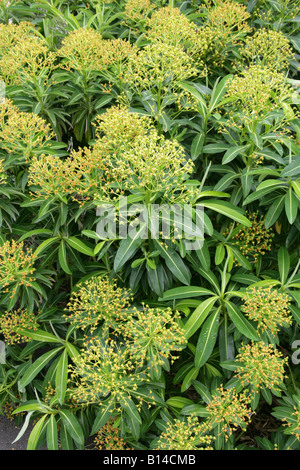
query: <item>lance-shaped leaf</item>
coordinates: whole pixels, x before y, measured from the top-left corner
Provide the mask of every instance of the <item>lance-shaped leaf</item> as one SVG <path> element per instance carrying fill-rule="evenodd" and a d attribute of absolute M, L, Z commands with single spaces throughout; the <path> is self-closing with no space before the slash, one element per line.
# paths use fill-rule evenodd
<path fill-rule="evenodd" d="M 68 371 L 68 353 L 66 349 L 65 349 L 59 359 L 56 370 L 55 382 L 56 388 L 56 393 L 60 404 L 63 404 L 66 392 L 67 387 Z"/>
<path fill-rule="evenodd" d="M 107 423 L 111 416 L 113 412 L 115 405 L 111 400 L 107 403 L 102 405 L 98 412 L 94 422 L 93 425 L 90 435 L 92 435 L 96 433 Z"/>
<path fill-rule="evenodd" d="M 212 352 L 216 342 L 218 332 L 220 315 L 220 309 L 217 309 L 214 313 L 210 315 L 206 321 L 201 329 L 196 348 L 195 361 L 195 366 L 200 369 L 208 360 Z"/>
<path fill-rule="evenodd" d="M 247 145 L 241 146 L 236 146 L 229 148 L 226 152 L 223 157 L 222 162 L 223 165 L 228 163 L 232 161 L 238 156 L 244 152 L 250 146 L 248 143 Z"/>
<path fill-rule="evenodd" d="M 91 247 L 87 246 L 84 242 L 76 237 L 73 236 L 66 239 L 67 244 L 69 244 L 72 248 L 81 253 L 92 257 L 94 256 L 94 251 Z"/>
<path fill-rule="evenodd" d="M 294 177 L 299 175 L 300 173 L 300 156 L 293 161 L 293 162 L 288 165 L 282 170 L 281 175 L 283 177 Z"/>
<path fill-rule="evenodd" d="M 224 201 L 214 200 L 204 200 L 206 201 L 201 201 L 201 205 L 209 209 L 211 209 L 230 218 L 231 219 L 248 227 L 252 226 L 251 225 L 251 222 L 246 218 L 236 206 L 230 203 Z"/>
<path fill-rule="evenodd" d="M 39 419 L 32 430 L 27 443 L 27 450 L 35 450 L 39 441 L 45 425 L 45 421 L 48 416 L 49 415 L 45 414 Z"/>
<path fill-rule="evenodd" d="M 58 338 L 54 335 L 53 334 L 46 331 L 40 330 L 36 330 L 34 331 L 25 329 L 19 329 L 18 327 L 18 333 L 34 340 L 42 342 L 56 343 L 60 342 Z"/>
<path fill-rule="evenodd" d="M 74 415 L 68 410 L 61 409 L 60 411 L 59 409 L 59 414 L 62 421 L 68 432 L 76 443 L 83 447 L 84 444 L 84 436 L 83 431 L 80 425 L 80 424 Z"/>
<path fill-rule="evenodd" d="M 142 237 L 144 233 L 146 227 L 146 223 L 142 223 L 139 228 L 135 231 L 134 235 L 131 231 L 131 236 L 128 236 L 128 238 L 122 240 L 120 244 L 114 260 L 114 272 L 118 272 L 129 259 L 134 255 L 137 250 L 141 245 L 143 241 Z"/>
<path fill-rule="evenodd" d="M 282 246 L 281 246 L 278 251 L 278 266 L 280 275 L 280 279 L 282 284 L 286 281 L 290 267 L 290 259 L 288 251 L 286 247 Z"/>
<path fill-rule="evenodd" d="M 248 338 L 257 341 L 258 337 L 257 333 L 255 329 L 252 325 L 240 311 L 238 307 L 230 301 L 227 300 L 225 301 L 227 310 L 230 318 L 238 330 L 244 335 Z"/>
<path fill-rule="evenodd" d="M 285 197 L 285 210 L 287 218 L 290 224 L 294 223 L 296 219 L 298 211 L 298 207 L 299 201 L 292 188 L 289 188 L 289 189 Z"/>
<path fill-rule="evenodd" d="M 185 336 L 188 340 L 200 327 L 207 317 L 216 301 L 218 297 L 214 296 L 208 299 L 204 300 L 194 311 L 188 319 L 184 326 Z"/>
<path fill-rule="evenodd" d="M 50 450 L 58 450 L 58 435 L 57 422 L 54 414 L 51 414 L 47 424 L 47 449 Z"/>
<path fill-rule="evenodd" d="M 62 348 L 63 347 L 59 347 L 45 353 L 36 360 L 26 371 L 22 377 L 19 383 L 19 390 L 21 390 L 27 386 L 37 375 L 51 360 Z"/>
<path fill-rule="evenodd" d="M 201 287 L 197 286 L 182 286 L 165 291 L 163 295 L 159 300 L 160 301 L 174 300 L 191 298 L 206 295 L 214 295 L 214 292 L 206 288 Z"/>
<path fill-rule="evenodd" d="M 166 248 L 166 246 L 158 241 L 159 240 L 154 240 L 157 247 L 162 257 L 165 261 L 168 268 L 177 279 L 181 282 L 186 285 L 190 285 L 191 274 L 188 268 L 185 264 L 180 256 L 173 250 L 169 248 Z"/>
<path fill-rule="evenodd" d="M 216 108 L 219 106 L 224 95 L 225 95 L 228 83 L 232 78 L 232 75 L 228 75 L 219 80 L 221 81 L 217 80 L 214 87 L 212 91 L 211 98 L 209 104 L 209 111 L 210 113 Z"/>

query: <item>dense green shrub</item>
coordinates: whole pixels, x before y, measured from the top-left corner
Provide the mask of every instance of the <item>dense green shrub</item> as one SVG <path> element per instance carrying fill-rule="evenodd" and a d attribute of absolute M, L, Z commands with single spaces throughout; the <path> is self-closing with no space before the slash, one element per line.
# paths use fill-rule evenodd
<path fill-rule="evenodd" d="M 300 449 L 300 397 L 298 348 L 300 344 L 300 202 L 299 37 L 299 7 L 297 1 L 243 0 L 166 1 L 152 0 L 83 1 L 41 0 L 35 3 L 19 0 L 0 1 L 0 76 L 3 82 L 0 109 L 0 326 L 1 353 L 0 370 L 0 411 L 23 425 L 19 438 L 31 422 L 33 426 L 27 449 L 83 449 L 91 435 L 97 449 Z M 160 224 L 169 222 L 167 236 Z M 190 225 L 181 217 L 185 209 Z M 265 431 L 265 420 L 273 424 Z"/>

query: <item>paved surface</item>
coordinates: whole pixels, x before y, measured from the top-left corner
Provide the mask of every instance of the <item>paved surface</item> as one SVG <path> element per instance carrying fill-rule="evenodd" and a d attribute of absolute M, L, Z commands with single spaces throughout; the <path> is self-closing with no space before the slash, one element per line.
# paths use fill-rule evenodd
<path fill-rule="evenodd" d="M 27 442 L 31 429 L 29 426 L 26 431 L 22 437 L 17 442 L 13 443 L 14 440 L 17 436 L 21 427 L 17 427 L 14 422 L 10 421 L 5 417 L 0 415 L 0 450 L 26 450 Z"/>

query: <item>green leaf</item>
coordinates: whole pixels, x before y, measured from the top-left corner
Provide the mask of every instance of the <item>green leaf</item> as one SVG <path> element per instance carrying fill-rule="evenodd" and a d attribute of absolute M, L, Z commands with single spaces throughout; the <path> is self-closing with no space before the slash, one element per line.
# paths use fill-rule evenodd
<path fill-rule="evenodd" d="M 300 325 L 300 309 L 294 305 L 290 303 L 289 308 L 292 314 L 298 325 Z"/>
<path fill-rule="evenodd" d="M 233 181 L 239 177 L 239 174 L 230 172 L 230 173 L 224 175 L 218 182 L 215 186 L 214 189 L 219 191 L 223 191 L 229 187 Z"/>
<path fill-rule="evenodd" d="M 12 412 L 12 415 L 19 413 L 29 412 L 31 413 L 35 411 L 39 412 L 43 412 L 44 410 L 42 406 L 36 401 L 35 403 L 28 403 L 19 407 Z"/>
<path fill-rule="evenodd" d="M 33 411 L 29 411 L 27 414 L 23 424 L 17 436 L 12 443 L 12 444 L 16 442 L 23 436 L 27 429 L 30 421 L 31 415 L 35 412 Z"/>
<path fill-rule="evenodd" d="M 193 161 L 197 159 L 201 153 L 202 151 L 204 140 L 204 134 L 202 133 L 198 133 L 194 138 L 191 145 L 191 157 Z"/>
<path fill-rule="evenodd" d="M 67 244 L 68 244 L 77 251 L 88 256 L 93 257 L 94 257 L 94 250 L 85 244 L 84 242 L 77 238 L 73 236 L 72 236 L 67 239 L 66 240 Z"/>
<path fill-rule="evenodd" d="M 182 383 L 181 388 L 181 393 L 183 393 L 190 387 L 192 383 L 197 377 L 199 373 L 199 368 L 194 366 L 187 372 Z"/>
<path fill-rule="evenodd" d="M 231 302 L 227 300 L 225 301 L 228 313 L 230 318 L 238 330 L 244 335 L 248 338 L 252 340 L 258 341 L 259 338 L 255 329 L 252 325 L 244 316 L 240 311 L 236 305 Z"/>
<path fill-rule="evenodd" d="M 95 106 L 95 110 L 99 110 L 97 109 L 104 107 L 109 103 L 112 101 L 113 97 L 112 95 L 107 95 L 102 97 L 96 102 Z"/>
<path fill-rule="evenodd" d="M 174 276 L 176 278 L 181 282 L 186 285 L 190 285 L 191 274 L 188 268 L 184 263 L 179 255 L 173 250 L 169 248 L 166 248 L 164 244 L 160 243 L 158 240 L 154 240 L 155 243 L 162 257 L 165 261 L 167 266 Z"/>
<path fill-rule="evenodd" d="M 283 169 L 281 173 L 281 177 L 294 177 L 299 175 L 300 173 L 300 159 L 298 156 L 293 162 L 289 164 Z"/>
<path fill-rule="evenodd" d="M 292 180 L 292 186 L 297 196 L 300 198 L 300 181 L 298 181 L 294 180 L 293 182 Z"/>
<path fill-rule="evenodd" d="M 19 383 L 19 390 L 21 390 L 27 386 L 37 375 L 51 360 L 62 348 L 63 347 L 59 347 L 45 353 L 36 360 L 26 371 L 22 377 Z"/>
<path fill-rule="evenodd" d="M 113 412 L 114 408 L 114 403 L 112 402 L 107 403 L 109 404 L 102 405 L 98 412 L 94 422 L 93 425 L 90 435 L 92 435 L 96 433 L 107 423 L 111 416 Z"/>
<path fill-rule="evenodd" d="M 206 295 L 214 295 L 214 292 L 208 289 L 196 286 L 182 286 L 165 291 L 162 297 L 157 300 L 162 301 L 174 300 L 190 298 Z"/>
<path fill-rule="evenodd" d="M 200 327 L 210 312 L 213 306 L 218 298 L 217 296 L 213 296 L 208 299 L 204 300 L 194 311 L 188 319 L 184 326 L 185 336 L 188 340 Z"/>
<path fill-rule="evenodd" d="M 192 400 L 189 399 L 185 397 L 179 396 L 173 396 L 166 401 L 166 404 L 170 407 L 181 409 L 185 406 L 190 405 L 193 403 Z"/>
<path fill-rule="evenodd" d="M 201 205 L 209 209 L 211 209 L 228 217 L 248 227 L 250 227 L 252 223 L 243 215 L 237 209 L 234 205 L 224 201 L 212 200 L 210 201 L 201 201 Z"/>
<path fill-rule="evenodd" d="M 272 226 L 278 219 L 280 215 L 281 214 L 285 204 L 285 193 L 284 195 L 279 197 L 272 203 L 267 212 L 265 218 L 265 227 L 268 228 Z"/>
<path fill-rule="evenodd" d="M 220 309 L 217 309 L 215 313 L 211 314 L 204 324 L 201 330 L 198 340 L 196 348 L 195 361 L 195 366 L 200 369 L 208 360 L 214 348 L 216 342 L 219 326 L 220 313 Z"/>
<path fill-rule="evenodd" d="M 249 148 L 249 144 L 242 146 L 236 146 L 228 149 L 223 157 L 222 162 L 223 166 L 224 165 L 228 163 L 235 159 L 236 157 L 242 153 L 248 148 Z"/>
<path fill-rule="evenodd" d="M 281 282 L 283 285 L 287 278 L 290 266 L 290 259 L 288 251 L 286 247 L 282 246 L 281 246 L 278 251 L 278 265 L 280 276 Z"/>
<path fill-rule="evenodd" d="M 66 392 L 67 387 L 68 371 L 68 353 L 66 349 L 65 349 L 59 359 L 57 366 L 55 379 L 56 393 L 58 400 L 60 404 L 63 404 Z"/>
<path fill-rule="evenodd" d="M 228 75 L 219 80 L 218 78 L 217 80 L 214 87 L 212 91 L 211 98 L 209 104 L 209 110 L 210 114 L 215 108 L 217 108 L 226 92 L 227 87 L 228 83 L 232 78 L 234 76 L 230 75 Z"/>
<path fill-rule="evenodd" d="M 53 334 L 46 331 L 40 330 L 35 330 L 35 331 L 24 329 L 19 329 L 18 327 L 18 333 L 34 340 L 42 342 L 56 343 L 60 342 L 58 338 L 54 335 Z"/>
<path fill-rule="evenodd" d="M 223 142 L 217 142 L 213 144 L 209 144 L 203 147 L 203 153 L 208 154 L 214 154 L 221 153 L 228 150 L 230 148 L 229 145 Z"/>
<path fill-rule="evenodd" d="M 196 250 L 196 254 L 200 262 L 203 269 L 205 270 L 209 270 L 210 268 L 211 261 L 210 259 L 210 255 L 208 247 L 206 240 L 204 240 L 204 241 L 201 248 Z"/>
<path fill-rule="evenodd" d="M 238 368 L 239 364 L 237 361 L 231 360 L 228 360 L 220 362 L 220 366 L 225 369 L 230 371 L 234 371 Z"/>
<path fill-rule="evenodd" d="M 25 233 L 26 234 L 22 235 L 18 241 L 20 242 L 32 236 L 39 235 L 50 235 L 54 232 L 52 230 L 46 229 L 36 229 Z"/>
<path fill-rule="evenodd" d="M 58 432 L 56 419 L 54 414 L 51 414 L 47 424 L 47 449 L 50 450 L 58 450 Z"/>
<path fill-rule="evenodd" d="M 191 84 L 184 82 L 179 83 L 180 87 L 187 91 L 198 101 L 199 109 L 200 114 L 205 118 L 207 114 L 207 106 L 205 100 L 199 91 L 196 89 Z"/>
<path fill-rule="evenodd" d="M 80 356 L 80 352 L 79 351 L 72 343 L 68 342 L 66 342 L 66 349 L 70 357 L 73 361 L 74 362 L 76 362 L 76 359 Z"/>
<path fill-rule="evenodd" d="M 72 273 L 69 268 L 67 260 L 66 247 L 64 240 L 61 240 L 60 247 L 59 245 L 58 257 L 60 265 L 63 270 L 66 274 L 71 275 Z"/>
<path fill-rule="evenodd" d="M 62 450 L 73 450 L 74 448 L 73 441 L 71 437 L 63 423 L 60 423 L 60 438 L 61 446 Z"/>
<path fill-rule="evenodd" d="M 83 447 L 84 444 L 84 436 L 83 431 L 78 421 L 74 415 L 68 410 L 62 410 L 62 409 L 58 411 L 62 421 L 68 432 L 76 443 Z"/>
<path fill-rule="evenodd" d="M 193 415 L 205 418 L 208 417 L 209 417 L 210 412 L 208 411 L 206 407 L 196 404 L 192 404 L 194 405 L 189 405 L 185 407 L 181 410 L 181 414 L 184 415 Z"/>
<path fill-rule="evenodd" d="M 143 241 L 142 236 L 145 230 L 146 224 L 141 224 L 140 228 L 136 232 L 132 238 L 129 235 L 128 238 L 122 240 L 117 251 L 114 261 L 114 271 L 118 273 L 123 266 L 135 253 L 141 245 Z"/>
<path fill-rule="evenodd" d="M 212 396 L 208 389 L 205 385 L 200 382 L 194 379 L 192 383 L 197 392 L 201 397 L 204 402 L 208 404 L 212 400 Z"/>
<path fill-rule="evenodd" d="M 49 416 L 45 413 L 38 421 L 35 425 L 30 434 L 27 444 L 27 450 L 35 450 L 39 441 L 42 432 L 44 428 L 44 423 L 46 419 Z"/>
<path fill-rule="evenodd" d="M 252 193 L 244 200 L 243 205 L 246 205 L 258 199 L 261 199 L 266 195 L 274 191 L 274 188 L 281 188 L 286 184 L 283 182 L 278 181 L 277 184 L 272 185 L 268 185 L 259 190 L 257 188 L 256 191 Z"/>
<path fill-rule="evenodd" d="M 289 188 L 289 189 L 285 197 L 285 210 L 287 218 L 290 224 L 294 223 L 296 219 L 298 211 L 298 207 L 299 201 L 292 188 Z"/>
<path fill-rule="evenodd" d="M 48 239 L 41 243 L 35 251 L 34 254 L 35 257 L 39 257 L 40 254 L 47 249 L 52 245 L 59 240 L 59 237 L 52 237 Z"/>
<path fill-rule="evenodd" d="M 131 419 L 133 421 L 135 421 L 141 425 L 142 423 L 141 417 L 136 406 L 132 400 L 128 397 L 124 397 L 121 402 L 121 405 L 123 409 L 126 413 Z"/>
<path fill-rule="evenodd" d="M 256 191 L 260 191 L 264 189 L 268 189 L 271 191 L 273 191 L 274 187 L 281 186 L 284 184 L 282 181 L 274 179 L 267 179 L 269 180 L 265 180 L 258 185 L 256 189 Z"/>

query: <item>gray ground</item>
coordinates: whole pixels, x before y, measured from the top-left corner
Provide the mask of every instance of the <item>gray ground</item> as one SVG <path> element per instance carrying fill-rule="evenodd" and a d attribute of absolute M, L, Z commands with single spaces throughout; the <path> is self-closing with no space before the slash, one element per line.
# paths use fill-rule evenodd
<path fill-rule="evenodd" d="M 14 443 L 12 443 L 19 433 L 20 427 L 16 427 L 15 423 L 9 420 L 5 417 L 0 415 L 0 450 L 26 450 L 27 443 L 28 437 L 30 433 L 31 428 L 28 427 L 21 439 Z"/>
<path fill-rule="evenodd" d="M 15 423 L 9 420 L 5 416 L 0 415 L 0 452 L 3 450 L 26 450 L 28 438 L 33 427 L 29 425 L 26 431 L 23 435 L 17 442 L 13 443 L 19 432 L 22 426 L 16 426 Z M 93 437 L 88 439 L 86 443 L 86 449 L 93 450 L 94 446 L 93 442 L 94 438 Z M 41 448 L 38 450 L 48 450 L 45 448 Z"/>

